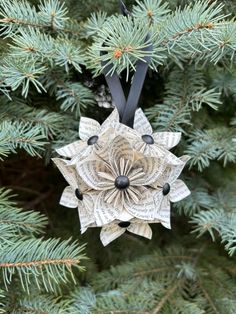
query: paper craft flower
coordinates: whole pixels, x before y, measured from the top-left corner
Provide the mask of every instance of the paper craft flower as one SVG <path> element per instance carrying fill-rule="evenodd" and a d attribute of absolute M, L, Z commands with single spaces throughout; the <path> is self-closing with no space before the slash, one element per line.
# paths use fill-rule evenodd
<path fill-rule="evenodd" d="M 80 121 L 79 130 L 79 136 L 81 140 L 76 141 L 61 148 L 56 149 L 58 154 L 64 157 L 73 158 L 77 158 L 72 160 L 72 164 L 77 160 L 81 160 L 91 155 L 95 152 L 96 153 L 104 148 L 108 136 L 111 132 L 110 128 L 114 128 L 114 125 L 117 125 L 117 121 L 119 121 L 119 115 L 117 109 L 114 109 L 108 118 L 104 121 L 101 126 L 96 120 L 89 118 L 85 117 L 81 117 Z"/>
<path fill-rule="evenodd" d="M 165 151 L 172 148 L 177 145 L 180 140 L 181 136 L 181 132 L 159 132 L 153 133 L 152 127 L 142 110 L 140 108 L 136 110 L 134 121 L 134 128 L 139 134 L 138 140 L 135 141 L 134 148 L 146 155 L 153 156 L 160 156 L 158 157 L 164 156 L 169 157 L 169 159 L 178 163 L 176 159 L 177 157 L 172 154 L 171 153 L 172 157 Z"/>
<path fill-rule="evenodd" d="M 127 231 L 128 231 L 137 235 L 150 239 L 152 238 L 152 230 L 149 225 L 148 222 L 138 219 L 133 219 L 129 221 L 116 221 L 102 227 L 102 229 L 100 235 L 101 242 L 102 242 L 104 246 L 108 245 L 108 244 L 116 239 Z M 154 222 L 158 222 L 160 221 L 156 221 Z"/>
<path fill-rule="evenodd" d="M 174 203 L 179 201 L 187 197 L 191 192 L 183 181 L 178 179 L 178 178 L 182 171 L 186 163 L 189 159 L 189 156 L 183 156 L 179 158 L 182 163 L 178 165 L 168 165 L 165 169 L 162 174 L 155 183 L 153 193 L 155 201 L 156 207 L 161 209 L 154 217 L 158 219 L 164 220 L 163 214 L 168 217 L 170 216 L 170 202 Z M 168 222 L 166 226 L 168 229 Z"/>
<path fill-rule="evenodd" d="M 95 223 L 93 212 L 94 205 L 93 200 L 95 196 L 95 192 L 89 191 L 89 188 L 85 184 L 79 177 L 76 171 L 76 169 L 69 165 L 67 161 L 59 158 L 54 158 L 53 161 L 63 175 L 66 180 L 69 184 L 64 190 L 60 200 L 60 204 L 66 207 L 73 208 L 78 208 L 79 216 L 81 224 L 81 233 L 84 233 L 91 224 Z"/>
<path fill-rule="evenodd" d="M 180 132 L 165 132 L 153 133 L 151 126 L 141 109 L 136 110 L 134 122 L 134 130 L 119 122 L 119 116 L 116 108 L 102 125 L 93 119 L 81 118 L 79 133 L 81 139 L 56 151 L 71 160 L 65 160 L 58 158 L 52 159 L 55 163 L 69 184 L 64 190 L 60 202 L 64 206 L 78 209 L 81 225 L 81 233 L 85 232 L 87 228 L 101 226 L 101 240 L 105 246 L 126 231 L 146 237 L 151 239 L 152 233 L 149 223 L 160 223 L 167 228 L 170 228 L 170 203 L 180 201 L 191 193 L 186 185 L 178 178 L 189 156 L 177 157 L 168 150 L 174 147 L 180 141 Z"/>
<path fill-rule="evenodd" d="M 96 159 L 86 161 L 77 165 L 78 172 L 85 183 L 93 189 L 100 191 L 96 201 L 94 211 L 96 223 L 100 226 L 108 223 L 116 219 L 120 219 L 119 216 L 124 209 L 132 216 L 142 219 L 153 219 L 153 215 L 155 211 L 153 199 L 147 186 L 157 181 L 158 177 L 162 174 L 166 165 L 164 160 L 158 158 L 148 157 L 144 157 L 133 150 L 128 141 L 121 136 L 117 136 L 113 141 L 109 149 L 109 157 L 107 161 Z"/>

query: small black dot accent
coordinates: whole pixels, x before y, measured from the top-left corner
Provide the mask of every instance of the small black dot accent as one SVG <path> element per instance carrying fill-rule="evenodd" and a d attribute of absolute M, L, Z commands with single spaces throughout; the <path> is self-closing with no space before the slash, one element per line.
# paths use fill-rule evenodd
<path fill-rule="evenodd" d="M 119 176 L 115 179 L 115 184 L 116 188 L 121 189 L 119 190 L 124 190 L 128 188 L 130 184 L 129 178 L 127 176 L 121 175 Z"/>
<path fill-rule="evenodd" d="M 125 228 L 129 227 L 131 223 L 128 221 L 123 221 L 118 224 L 120 226 L 118 227 Z"/>
<path fill-rule="evenodd" d="M 152 136 L 150 135 L 149 135 L 145 134 L 147 135 L 142 135 L 142 139 L 145 143 L 150 145 L 154 144 L 154 140 Z"/>
<path fill-rule="evenodd" d="M 96 144 L 98 140 L 98 136 L 96 135 L 95 135 L 91 137 L 87 140 L 87 144 L 89 145 L 93 145 Z"/>
<path fill-rule="evenodd" d="M 170 187 L 169 183 L 165 183 L 163 187 L 163 188 L 162 192 L 164 196 L 168 194 L 170 191 Z"/>
<path fill-rule="evenodd" d="M 83 199 L 83 194 L 79 191 L 78 187 L 75 191 L 75 194 L 78 199 L 82 201 Z"/>

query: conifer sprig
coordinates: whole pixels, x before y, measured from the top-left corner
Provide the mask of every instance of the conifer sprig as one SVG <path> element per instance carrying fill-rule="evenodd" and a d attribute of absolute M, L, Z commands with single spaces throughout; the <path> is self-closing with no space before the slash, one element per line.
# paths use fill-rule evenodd
<path fill-rule="evenodd" d="M 57 239 L 50 239 L 46 240 L 38 239 L 32 239 L 22 238 L 22 239 L 10 245 L 5 245 L 1 252 L 1 257 L 0 268 L 2 271 L 3 280 L 6 286 L 10 284 L 13 278 L 13 275 L 17 274 L 20 279 L 23 289 L 29 292 L 29 287 L 33 282 L 39 289 L 43 287 L 48 291 L 53 291 L 55 286 L 51 283 L 65 283 L 72 279 L 75 284 L 75 280 L 72 269 L 74 267 L 84 271 L 84 267 L 80 265 L 81 262 L 85 257 L 83 253 L 84 246 L 79 247 L 77 242 L 71 242 L 71 240 L 67 240 L 61 241 Z"/>
<path fill-rule="evenodd" d="M 207 247 L 188 249 L 184 249 L 175 245 L 175 248 L 171 248 L 164 252 L 159 251 L 131 262 L 127 262 L 112 268 L 108 271 L 102 272 L 93 280 L 91 288 L 80 288 L 71 296 L 75 299 L 72 305 L 72 309 L 86 313 L 140 313 L 144 314 L 169 313 L 170 308 L 176 313 L 190 314 L 217 313 L 223 313 L 226 308 L 229 314 L 235 307 L 235 302 L 234 295 L 235 291 L 234 278 L 234 274 L 228 271 L 233 265 L 233 261 L 219 255 L 213 262 L 209 257 L 207 252 L 217 252 L 211 248 Z"/>

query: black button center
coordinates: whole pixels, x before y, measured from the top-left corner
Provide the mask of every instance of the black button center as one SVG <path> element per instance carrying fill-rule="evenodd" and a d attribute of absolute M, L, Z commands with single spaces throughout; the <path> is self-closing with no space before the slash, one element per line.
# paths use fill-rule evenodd
<path fill-rule="evenodd" d="M 95 135 L 91 137 L 87 140 L 87 144 L 89 145 L 93 145 L 96 144 L 98 140 L 98 136 L 96 135 Z"/>
<path fill-rule="evenodd" d="M 165 183 L 163 187 L 163 188 L 162 192 L 164 196 L 168 194 L 170 191 L 170 187 L 169 183 Z"/>
<path fill-rule="evenodd" d="M 128 221 L 123 221 L 118 224 L 120 226 L 118 227 L 125 228 L 129 227 L 131 223 Z"/>
<path fill-rule="evenodd" d="M 115 179 L 115 184 L 116 188 L 121 189 L 119 190 L 124 190 L 129 187 L 130 183 L 129 178 L 127 176 L 121 175 L 119 176 Z"/>
<path fill-rule="evenodd" d="M 83 199 L 83 194 L 79 191 L 78 187 L 75 191 L 75 194 L 78 199 L 82 201 Z"/>
<path fill-rule="evenodd" d="M 150 145 L 154 144 L 154 140 L 152 136 L 150 135 L 149 135 L 145 134 L 147 135 L 142 135 L 142 139 L 145 143 Z"/>

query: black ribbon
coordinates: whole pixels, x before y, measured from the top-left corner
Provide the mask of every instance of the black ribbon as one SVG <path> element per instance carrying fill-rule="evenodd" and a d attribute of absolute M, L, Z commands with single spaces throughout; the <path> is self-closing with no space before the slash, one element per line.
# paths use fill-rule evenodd
<path fill-rule="evenodd" d="M 134 117 L 138 104 L 144 82 L 149 65 L 151 60 L 151 56 L 145 56 L 142 60 L 137 61 L 136 69 L 128 96 L 127 101 L 118 75 L 115 71 L 111 76 L 112 65 L 104 61 L 102 62 L 103 70 L 104 75 L 112 96 L 114 102 L 116 106 L 119 113 L 120 118 L 120 122 L 132 128 L 133 128 Z M 122 13 L 125 15 L 130 15 L 130 14 L 122 0 L 121 2 L 120 0 Z M 151 43 L 145 47 L 143 51 L 151 52 L 153 48 Z M 148 42 L 150 38 L 149 33 L 144 42 Z"/>

